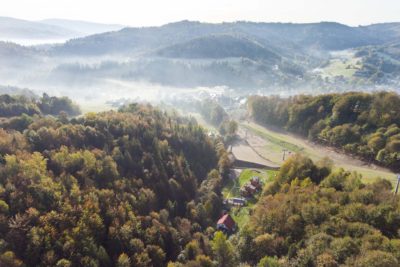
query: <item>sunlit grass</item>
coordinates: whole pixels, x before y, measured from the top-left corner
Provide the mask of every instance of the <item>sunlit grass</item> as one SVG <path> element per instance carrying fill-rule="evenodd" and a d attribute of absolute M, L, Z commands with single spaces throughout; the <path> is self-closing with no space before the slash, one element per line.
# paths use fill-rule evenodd
<path fill-rule="evenodd" d="M 240 175 L 237 179 L 228 181 L 224 187 L 222 193 L 224 198 L 241 197 L 240 192 L 240 187 L 246 183 L 250 181 L 251 177 L 258 176 L 265 186 L 272 181 L 277 173 L 277 171 L 270 170 L 266 170 L 244 169 Z M 240 229 L 247 224 L 250 218 L 252 211 L 258 200 L 260 193 L 258 193 L 252 198 L 247 198 L 247 206 L 243 207 L 232 207 L 230 214 L 237 224 Z"/>
<path fill-rule="evenodd" d="M 241 126 L 245 127 L 258 136 L 270 142 L 273 140 L 275 146 L 279 146 L 278 150 L 286 149 L 303 153 L 314 161 L 317 162 L 322 160 L 328 155 L 319 149 L 316 149 L 308 144 L 305 139 L 281 132 L 276 132 L 261 126 L 254 123 L 248 124 L 241 124 Z M 334 159 L 334 164 L 335 168 L 342 168 L 349 171 L 355 171 L 363 176 L 364 182 L 371 182 L 375 180 L 379 177 L 394 182 L 396 177 L 395 174 L 388 170 L 380 169 L 375 169 L 366 165 L 356 165 L 344 160 L 338 161 Z M 263 155 L 270 155 L 276 157 L 273 153 L 270 153 L 267 147 L 266 147 Z M 270 161 L 283 160 L 275 158 L 271 158 Z"/>

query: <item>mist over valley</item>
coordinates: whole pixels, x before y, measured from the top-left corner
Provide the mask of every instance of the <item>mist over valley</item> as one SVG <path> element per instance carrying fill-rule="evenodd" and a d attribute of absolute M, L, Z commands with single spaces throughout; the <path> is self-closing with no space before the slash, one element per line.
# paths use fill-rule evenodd
<path fill-rule="evenodd" d="M 16 14 L 29 19 L 0 17 L 0 267 L 54 266 L 59 267 L 293 267 L 400 267 L 400 80 L 400 22 L 372 23 L 389 20 L 391 13 L 400 14 L 400 5 L 391 0 L 371 1 L 291 1 L 187 1 L 133 1 L 121 0 L 109 1 L 43 0 L 34 2 L 14 0 L 5 5 L 5 14 Z M 56 18 L 60 15 L 72 18 L 96 18 L 104 23 Z M 372 17 L 385 9 L 387 14 L 378 18 Z M 111 20 L 129 23 L 114 24 L 105 22 Z M 325 18 L 351 23 L 328 22 Z M 370 23 L 356 26 L 362 20 Z"/>
<path fill-rule="evenodd" d="M 226 87 L 238 95 L 249 95 L 253 93 L 289 95 L 300 93 L 313 94 L 357 90 L 370 91 L 387 89 L 396 91 L 399 85 L 400 56 L 398 48 L 400 25 L 395 23 L 355 27 L 351 27 L 337 23 L 326 22 L 305 24 L 236 22 L 232 23 L 213 24 L 187 21 L 183 21 L 158 27 L 128 28 L 72 39 L 63 43 L 34 46 L 23 46 L 8 42 L 0 42 L 0 53 L 3 63 L 0 67 L 0 78 L 2 84 L 61 94 L 82 100 L 99 99 L 103 94 L 114 99 L 113 92 L 123 90 L 125 96 L 144 98 L 158 92 L 164 86 L 166 92 L 174 92 L 182 89 Z M 69 26 L 71 30 L 76 30 L 78 22 L 68 24 L 58 20 L 49 20 L 54 27 Z M 86 32 L 100 30 L 92 25 Z M 139 85 L 144 88 L 139 94 L 136 89 Z M 109 29 L 105 25 L 102 30 Z"/>

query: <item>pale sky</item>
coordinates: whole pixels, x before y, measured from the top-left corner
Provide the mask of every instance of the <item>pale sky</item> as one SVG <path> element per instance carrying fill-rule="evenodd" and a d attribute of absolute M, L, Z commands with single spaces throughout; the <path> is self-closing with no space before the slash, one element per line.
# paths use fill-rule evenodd
<path fill-rule="evenodd" d="M 32 20 L 51 18 L 77 19 L 82 20 L 109 23 L 115 23 L 133 26 L 155 26 L 187 19 L 205 22 L 228 22 L 241 20 L 269 22 L 307 22 L 334 21 L 354 26 L 382 22 L 389 22 L 400 21 L 400 0 L 195 0 L 82 0 L 0 0 L 0 16 L 6 16 Z"/>

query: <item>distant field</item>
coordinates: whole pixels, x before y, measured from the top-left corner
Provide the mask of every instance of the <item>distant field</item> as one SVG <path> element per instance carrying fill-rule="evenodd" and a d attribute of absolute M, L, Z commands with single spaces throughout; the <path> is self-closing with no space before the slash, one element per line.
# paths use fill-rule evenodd
<path fill-rule="evenodd" d="M 343 76 L 347 78 L 349 78 L 353 77 L 353 76 L 357 70 L 358 69 L 356 65 L 357 60 L 356 59 L 348 60 L 332 59 L 327 67 L 323 69 L 323 76 L 332 76 L 330 77 L 339 76 Z"/>
<path fill-rule="evenodd" d="M 343 76 L 346 78 L 352 78 L 355 73 L 361 66 L 357 64 L 360 58 L 354 58 L 354 52 L 350 51 L 346 51 L 341 53 L 332 53 L 332 59 L 330 60 L 328 65 L 321 69 L 320 69 L 322 77 L 328 77 Z"/>
<path fill-rule="evenodd" d="M 299 152 L 303 153 L 311 158 L 315 161 L 319 161 L 326 157 L 332 158 L 336 168 L 343 168 L 350 171 L 356 171 L 363 175 L 365 182 L 370 182 L 379 177 L 387 179 L 394 183 L 395 181 L 395 174 L 388 170 L 374 165 L 370 166 L 359 160 L 335 151 L 333 149 L 310 143 L 306 139 L 283 132 L 279 132 L 271 130 L 254 123 L 242 123 L 241 127 L 249 130 L 255 137 L 248 135 L 249 138 L 261 138 L 265 141 L 262 146 L 255 147 L 256 150 L 265 157 L 271 157 L 270 160 L 281 164 L 283 161 L 283 150 L 291 147 L 293 152 Z M 268 149 L 270 146 L 274 146 L 274 150 Z M 278 140 L 282 141 L 282 143 L 277 141 Z M 279 151 L 274 153 L 274 151 Z"/>

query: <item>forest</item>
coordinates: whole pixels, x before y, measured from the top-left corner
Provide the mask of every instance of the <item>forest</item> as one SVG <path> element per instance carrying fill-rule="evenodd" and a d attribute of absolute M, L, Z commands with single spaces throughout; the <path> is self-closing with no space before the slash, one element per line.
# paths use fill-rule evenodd
<path fill-rule="evenodd" d="M 4 115 L 0 123 L 0 266 L 165 266 L 169 263 L 184 266 L 213 266 L 215 248 L 213 238 L 215 221 L 221 214 L 221 185 L 229 170 L 229 161 L 223 144 L 217 139 L 209 139 L 202 128 L 191 120 L 163 112 L 149 105 L 132 104 L 115 111 L 99 113 L 90 113 L 77 117 L 66 116 L 67 110 L 56 116 L 47 116 L 65 108 L 66 99 L 45 96 L 39 100 L 29 100 L 22 97 L 1 96 L 0 112 Z"/>
<path fill-rule="evenodd" d="M 358 156 L 368 162 L 373 162 L 392 169 L 396 171 L 400 170 L 400 96 L 393 92 L 377 92 L 373 93 L 351 92 L 340 94 L 327 94 L 315 96 L 307 95 L 302 95 L 285 98 L 274 96 L 267 97 L 257 96 L 250 97 L 248 104 L 249 111 L 254 120 L 260 124 L 277 126 L 306 137 L 313 141 L 342 149 L 347 153 Z"/>
<path fill-rule="evenodd" d="M 291 155 L 277 173 L 265 186 L 258 201 L 249 214 L 249 222 L 229 236 L 216 230 L 216 223 L 225 209 L 221 193 L 223 185 L 228 182 L 231 164 L 221 136 L 210 138 L 203 128 L 192 118 L 182 117 L 171 111 L 166 112 L 147 104 L 129 104 L 115 111 L 69 116 L 52 96 L 53 110 L 62 110 L 58 115 L 48 115 L 40 105 L 43 100 L 29 100 L 18 97 L 1 96 L 4 102 L 12 104 L 16 111 L 3 103 L 9 113 L 18 115 L 0 118 L 0 266 L 20 267 L 27 266 L 107 266 L 228 267 L 234 266 L 249 267 L 328 267 L 345 266 L 368 267 L 397 267 L 400 262 L 400 198 L 393 195 L 392 183 L 378 178 L 366 185 L 359 174 L 333 168 L 329 158 L 317 163 L 300 154 Z M 39 111 L 31 114 L 16 112 L 27 105 Z M 287 100 L 279 99 L 279 112 L 283 111 Z M 341 96 L 330 96 L 335 106 Z M 281 117 L 273 116 L 278 123 Z M 282 126 L 288 122 L 282 119 Z"/>
<path fill-rule="evenodd" d="M 31 116 L 36 114 L 47 115 L 58 115 L 62 112 L 69 116 L 73 116 L 81 114 L 80 108 L 75 104 L 67 97 L 51 97 L 44 93 L 42 97 L 29 97 L 21 95 L 13 96 L 7 95 L 9 94 L 0 95 L 0 117 L 11 117 L 18 116 L 24 114 Z"/>
<path fill-rule="evenodd" d="M 400 265 L 400 215 L 399 196 L 393 196 L 392 186 L 389 181 L 379 179 L 369 184 L 362 183 L 361 178 L 357 173 L 351 173 L 342 169 L 332 170 L 328 160 L 315 163 L 301 155 L 294 155 L 284 163 L 274 182 L 264 188 L 263 196 L 255 208 L 248 225 L 232 241 L 238 249 L 238 257 L 241 262 L 248 262 L 250 266 L 269 267 L 291 266 L 296 267 L 326 267 L 345 266 L 368 267 L 395 267 Z"/>

